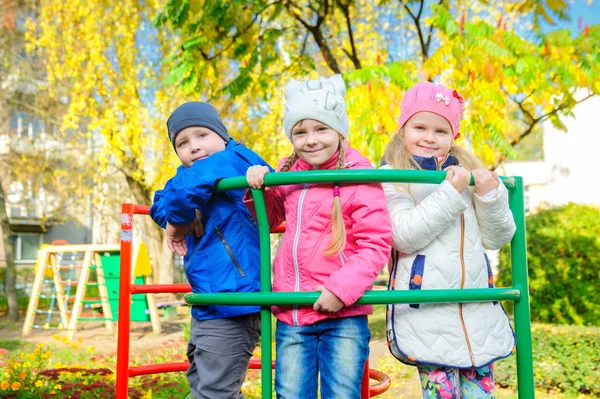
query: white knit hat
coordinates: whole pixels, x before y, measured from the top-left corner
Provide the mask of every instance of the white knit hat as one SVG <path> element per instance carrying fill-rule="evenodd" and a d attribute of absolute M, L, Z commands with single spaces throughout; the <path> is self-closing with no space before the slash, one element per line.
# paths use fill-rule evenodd
<path fill-rule="evenodd" d="M 284 114 L 284 128 L 287 136 L 291 141 L 291 132 L 294 125 L 300 121 L 306 119 L 313 119 L 325 124 L 347 138 L 349 129 L 349 123 L 345 105 L 346 86 L 340 74 L 336 74 L 330 78 L 319 77 L 318 79 L 314 80 L 299 81 L 291 78 L 287 83 L 285 91 L 286 103 Z"/>

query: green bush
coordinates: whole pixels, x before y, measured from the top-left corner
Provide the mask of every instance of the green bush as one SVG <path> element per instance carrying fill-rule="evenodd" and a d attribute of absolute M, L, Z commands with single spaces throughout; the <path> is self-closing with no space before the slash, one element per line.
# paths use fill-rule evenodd
<path fill-rule="evenodd" d="M 600 326 L 600 292 L 597 285 L 600 280 L 600 209 L 584 205 L 570 204 L 542 211 L 527 218 L 526 224 L 531 303 L 531 320 L 547 323 Z M 511 286 L 511 281 L 509 249 L 505 246 L 500 253 L 498 286 Z"/>
<path fill-rule="evenodd" d="M 557 391 L 570 395 L 581 393 L 588 394 L 594 397 L 600 397 L 600 348 L 600 329 L 595 327 L 564 326 L 537 324 L 533 324 L 532 329 L 533 363 L 534 367 L 534 379 L 536 390 Z M 517 388 L 515 355 L 507 359 L 496 363 L 495 368 L 496 383 L 502 387 Z"/>

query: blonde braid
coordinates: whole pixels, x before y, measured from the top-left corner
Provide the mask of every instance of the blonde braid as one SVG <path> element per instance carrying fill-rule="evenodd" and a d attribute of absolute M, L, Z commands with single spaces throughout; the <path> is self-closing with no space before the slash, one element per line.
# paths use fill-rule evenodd
<path fill-rule="evenodd" d="M 329 247 L 324 252 L 325 255 L 329 256 L 338 254 L 342 252 L 346 245 L 347 239 L 345 226 L 342 211 L 341 200 L 339 194 L 340 183 L 336 183 L 334 187 L 334 198 L 332 208 L 332 215 L 331 219 L 332 225 L 332 241 Z M 338 151 L 338 158 L 336 166 L 336 170 L 344 169 L 345 159 L 345 151 L 344 140 L 342 139 L 339 144 Z"/>
<path fill-rule="evenodd" d="M 297 160 L 298 159 L 298 155 L 294 150 L 293 154 L 288 157 L 285 163 L 284 163 L 279 171 L 280 172 L 284 172 L 289 171 L 289 170 Z"/>

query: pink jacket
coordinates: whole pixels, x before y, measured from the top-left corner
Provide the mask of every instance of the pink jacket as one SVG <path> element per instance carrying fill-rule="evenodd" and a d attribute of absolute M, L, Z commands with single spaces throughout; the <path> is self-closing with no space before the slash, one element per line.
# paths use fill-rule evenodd
<path fill-rule="evenodd" d="M 318 286 L 322 285 L 338 297 L 346 306 L 334 314 L 317 312 L 308 306 L 273 306 L 273 314 L 281 321 L 290 325 L 309 325 L 327 318 L 336 318 L 372 314 L 372 305 L 353 305 L 372 285 L 377 276 L 388 261 L 391 249 L 391 223 L 382 186 L 378 183 L 352 184 L 344 183 L 339 189 L 347 236 L 347 245 L 340 255 L 325 256 L 324 252 L 331 242 L 331 213 L 333 197 L 333 184 L 290 185 L 273 187 L 264 192 L 269 223 L 271 227 L 279 226 L 285 219 L 286 231 L 274 261 L 274 274 L 273 291 L 296 292 L 314 292 Z M 346 144 L 346 169 L 372 169 L 369 161 Z M 309 164 L 299 158 L 289 171 L 305 171 L 315 169 Z M 337 152 L 329 161 L 319 167 L 319 169 L 335 169 Z M 248 209 L 254 214 L 254 205 L 251 198 L 247 198 Z M 278 169 L 284 164 L 283 159 Z"/>

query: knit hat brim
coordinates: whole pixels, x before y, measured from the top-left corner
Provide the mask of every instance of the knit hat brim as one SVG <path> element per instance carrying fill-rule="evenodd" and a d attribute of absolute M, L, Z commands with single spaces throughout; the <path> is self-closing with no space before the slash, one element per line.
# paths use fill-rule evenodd
<path fill-rule="evenodd" d="M 303 109 L 297 112 L 291 112 L 287 114 L 284 123 L 284 128 L 287 136 L 290 141 L 293 127 L 299 122 L 308 119 L 316 120 L 328 126 L 339 133 L 345 138 L 348 136 L 349 126 L 347 119 L 337 119 L 331 118 L 329 112 L 322 112 L 318 110 Z"/>

